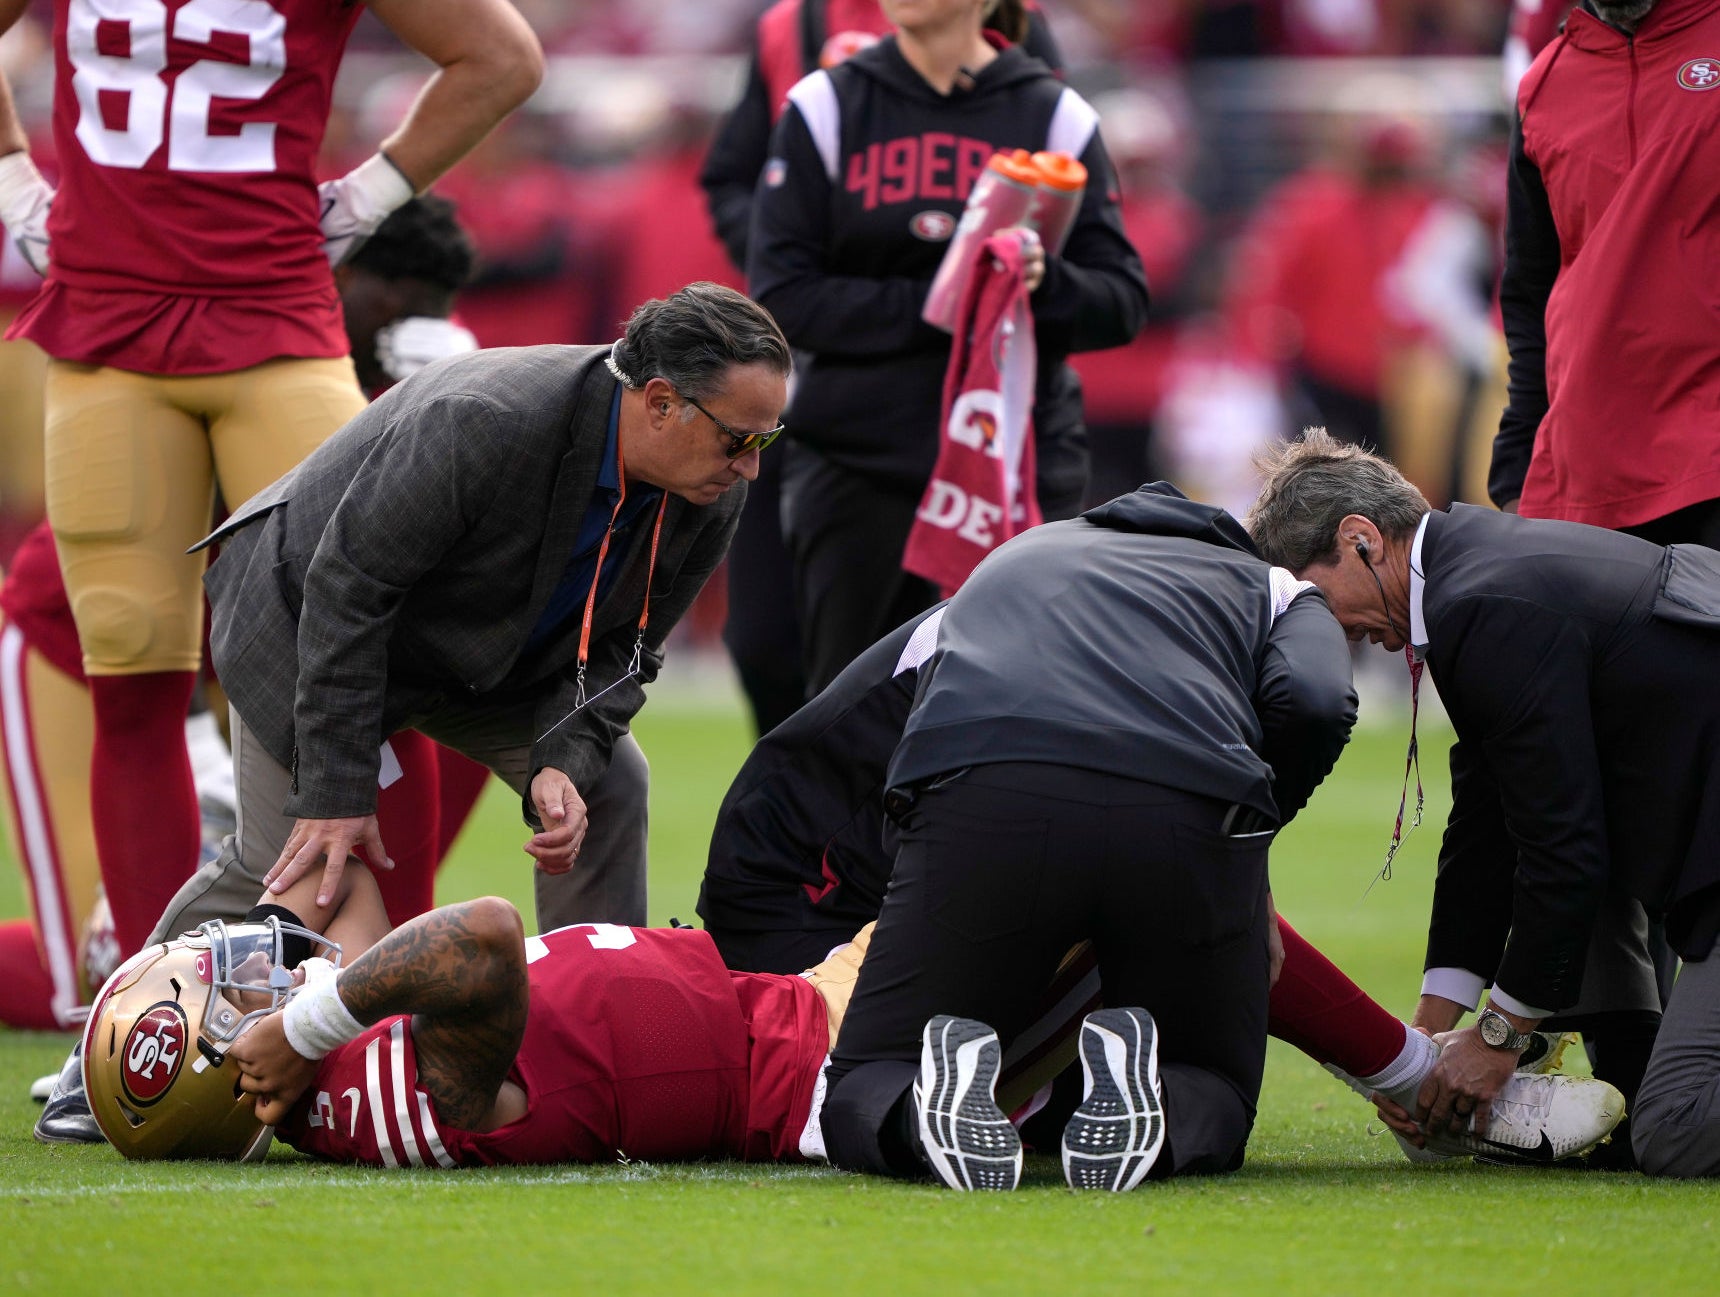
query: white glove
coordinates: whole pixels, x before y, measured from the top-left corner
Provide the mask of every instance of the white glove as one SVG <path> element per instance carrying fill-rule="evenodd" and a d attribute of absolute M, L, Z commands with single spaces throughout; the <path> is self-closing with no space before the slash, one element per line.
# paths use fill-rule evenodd
<path fill-rule="evenodd" d="M 38 274 L 46 276 L 50 267 L 49 242 L 47 220 L 54 192 L 41 175 L 27 152 L 19 151 L 0 157 L 0 221 L 26 261 Z"/>
<path fill-rule="evenodd" d="M 339 266 L 349 258 L 391 213 L 414 197 L 412 183 L 381 151 L 339 179 L 322 183 L 318 191 L 321 205 L 319 222 L 331 266 Z"/>
<path fill-rule="evenodd" d="M 392 379 L 401 380 L 437 360 L 478 350 L 477 340 L 470 331 L 448 319 L 431 317 L 414 316 L 399 319 L 378 330 L 375 336 L 375 353 L 380 368 Z"/>

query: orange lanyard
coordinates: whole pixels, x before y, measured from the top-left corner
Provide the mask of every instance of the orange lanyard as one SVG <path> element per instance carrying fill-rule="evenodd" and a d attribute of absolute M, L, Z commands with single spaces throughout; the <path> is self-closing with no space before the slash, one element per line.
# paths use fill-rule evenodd
<path fill-rule="evenodd" d="M 589 644 L 602 569 L 618 517 L 625 503 L 627 490 L 623 451 L 618 436 L 617 445 L 617 472 L 619 483 L 619 495 L 599 546 L 590 589 L 584 607 L 577 659 L 575 712 L 586 705 L 585 679 L 589 652 Z M 626 677 L 636 674 L 641 662 L 643 636 L 648 623 L 650 592 L 668 494 L 665 490 L 661 499 L 653 531 L 646 578 L 645 593 L 631 662 Z"/>

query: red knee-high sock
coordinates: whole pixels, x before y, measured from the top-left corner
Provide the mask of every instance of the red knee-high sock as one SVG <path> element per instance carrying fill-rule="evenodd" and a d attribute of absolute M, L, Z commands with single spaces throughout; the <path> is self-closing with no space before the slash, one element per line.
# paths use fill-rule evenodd
<path fill-rule="evenodd" d="M 123 676 L 91 676 L 89 682 L 96 721 L 91 770 L 91 802 L 98 858 L 119 944 L 127 957 L 142 946 L 172 897 L 196 867 L 200 842 L 198 805 L 184 735 L 187 707 L 195 678 L 192 672 L 162 672 Z"/>
<path fill-rule="evenodd" d="M 401 766 L 402 776 L 378 795 L 377 812 L 380 835 L 395 868 L 373 871 L 390 921 L 395 927 L 432 908 L 440 815 L 440 798 L 437 744 L 415 731 L 396 733 L 389 741 Z"/>
<path fill-rule="evenodd" d="M 1403 1049 L 1407 1026 L 1375 1002 L 1280 916 L 1278 922 L 1285 950 L 1283 969 L 1270 995 L 1268 1032 L 1295 1046 L 1320 1063 L 1333 1063 L 1354 1077 L 1372 1076 L 1388 1067 Z"/>
<path fill-rule="evenodd" d="M 43 963 L 34 925 L 29 920 L 19 919 L 0 924 L 0 988 L 0 1024 L 18 1030 L 49 1031 L 61 1029 L 52 1009 L 53 983 Z"/>

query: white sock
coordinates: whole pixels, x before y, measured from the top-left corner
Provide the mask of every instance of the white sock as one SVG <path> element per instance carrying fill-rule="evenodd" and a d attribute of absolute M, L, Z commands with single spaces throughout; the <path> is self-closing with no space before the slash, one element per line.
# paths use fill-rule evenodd
<path fill-rule="evenodd" d="M 1384 1070 L 1356 1080 L 1368 1090 L 1380 1092 L 1403 1107 L 1413 1111 L 1421 1085 L 1437 1060 L 1439 1049 L 1430 1038 L 1418 1031 L 1406 1028 L 1404 1045 L 1395 1059 Z"/>

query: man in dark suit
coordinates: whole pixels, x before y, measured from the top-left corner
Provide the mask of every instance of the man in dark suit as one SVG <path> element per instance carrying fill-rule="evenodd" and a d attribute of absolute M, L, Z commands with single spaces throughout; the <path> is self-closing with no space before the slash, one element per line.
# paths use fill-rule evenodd
<path fill-rule="evenodd" d="M 645 922 L 645 762 L 627 729 L 661 663 L 665 637 L 724 556 L 762 449 L 776 434 L 791 365 L 788 347 L 768 314 L 735 291 L 698 283 L 638 309 L 614 346 L 507 348 L 434 364 L 389 391 L 292 472 L 242 506 L 216 536 L 223 549 L 209 576 L 212 657 L 232 702 L 241 827 L 221 858 L 181 889 L 156 932 L 170 934 L 206 918 L 245 912 L 260 882 L 277 892 L 314 867 L 324 868 L 323 904 L 355 846 L 378 864 L 387 858 L 374 815 L 378 784 L 390 781 L 389 735 L 413 727 L 487 765 L 521 794 L 537 867 L 540 926 L 582 921 Z"/>
<path fill-rule="evenodd" d="M 1694 546 L 1665 547 L 1585 525 L 1522 519 L 1461 505 L 1436 513 L 1388 462 L 1314 431 L 1266 456 L 1264 489 L 1248 520 L 1261 552 L 1319 587 L 1350 637 L 1413 650 L 1431 671 L 1458 735 L 1451 757 L 1453 806 L 1441 853 L 1417 1027 L 1447 1032 L 1490 982 L 1489 1002 L 1475 1026 L 1450 1036 L 1416 1114 L 1430 1127 L 1487 1120 L 1487 1107 L 1515 1066 L 1527 1030 L 1578 1001 L 1592 931 L 1610 885 L 1641 901 L 1651 915 L 1664 916 L 1673 947 L 1686 961 L 1635 1102 L 1632 1144 L 1644 1171 L 1672 1175 L 1720 1174 L 1720 959 L 1713 958 L 1720 927 L 1720 694 L 1720 553 Z"/>

